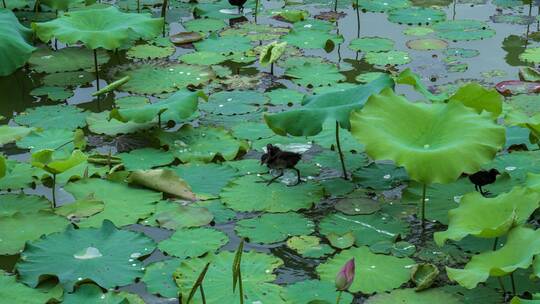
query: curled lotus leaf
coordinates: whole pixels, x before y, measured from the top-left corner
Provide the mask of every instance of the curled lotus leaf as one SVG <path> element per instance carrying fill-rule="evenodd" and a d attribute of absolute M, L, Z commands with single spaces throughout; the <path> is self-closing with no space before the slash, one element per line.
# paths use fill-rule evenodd
<path fill-rule="evenodd" d="M 361 143 L 365 144 L 366 153 L 371 157 L 377 160 L 385 159 L 394 161 L 397 165 L 405 167 L 410 177 L 415 180 L 425 184 L 438 183 L 448 183 L 457 179 L 463 172 L 474 173 L 493 158 L 498 150 L 503 147 L 505 140 L 505 128 L 496 124 L 488 113 L 479 114 L 459 103 L 439 104 L 410 103 L 403 97 L 397 95 L 390 89 L 384 89 L 381 94 L 371 96 L 361 111 L 356 111 L 351 114 L 352 133 Z M 462 134 L 469 134 L 465 138 Z"/>
<path fill-rule="evenodd" d="M 0 76 L 6 76 L 10 74 L 20 67 L 24 65 L 36 48 L 27 42 L 31 37 L 31 31 L 19 23 L 18 19 L 11 10 L 4 9 L 0 9 L 0 27 L 3 29 L 0 35 Z"/>

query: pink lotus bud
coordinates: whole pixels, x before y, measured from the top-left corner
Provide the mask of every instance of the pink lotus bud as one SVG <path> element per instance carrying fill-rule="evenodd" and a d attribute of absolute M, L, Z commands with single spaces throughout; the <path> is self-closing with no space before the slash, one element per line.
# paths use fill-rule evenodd
<path fill-rule="evenodd" d="M 354 258 L 353 258 L 346 262 L 346 263 L 339 272 L 336 276 L 335 283 L 336 289 L 339 291 L 344 291 L 348 289 L 352 284 L 354 280 L 355 274 L 355 263 Z"/>

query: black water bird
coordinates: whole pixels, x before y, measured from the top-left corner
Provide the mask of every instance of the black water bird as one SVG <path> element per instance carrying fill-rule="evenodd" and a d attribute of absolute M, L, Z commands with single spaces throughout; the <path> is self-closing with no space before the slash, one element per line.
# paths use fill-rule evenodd
<path fill-rule="evenodd" d="M 481 170 L 471 175 L 469 175 L 469 179 L 475 186 L 475 190 L 480 192 L 483 196 L 485 196 L 489 195 L 489 191 L 483 191 L 482 187 L 495 182 L 496 180 L 497 175 L 500 175 L 500 172 L 496 169 L 490 169 L 489 171 L 485 170 Z"/>
<path fill-rule="evenodd" d="M 266 153 L 262 155 L 261 160 L 261 165 L 264 164 L 270 169 L 279 170 L 280 173 L 278 175 L 267 182 L 267 185 L 269 185 L 279 178 L 284 175 L 284 169 L 290 169 L 295 170 L 297 174 L 297 183 L 294 185 L 301 183 L 300 172 L 295 166 L 301 159 L 301 154 L 293 152 L 286 151 L 282 151 L 279 147 L 268 144 Z"/>
<path fill-rule="evenodd" d="M 238 8 L 239 13 L 243 13 L 244 8 L 244 4 L 248 1 L 246 0 L 228 0 L 229 4 L 233 6 L 237 6 Z"/>

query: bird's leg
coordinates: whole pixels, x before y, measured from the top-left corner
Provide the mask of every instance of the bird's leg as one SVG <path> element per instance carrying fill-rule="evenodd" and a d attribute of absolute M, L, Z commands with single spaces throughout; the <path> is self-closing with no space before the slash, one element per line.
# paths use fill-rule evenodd
<path fill-rule="evenodd" d="M 273 178 L 271 179 L 267 182 L 267 186 L 268 186 L 274 182 L 276 180 L 284 175 L 284 171 L 285 170 L 281 169 L 279 174 Z"/>
<path fill-rule="evenodd" d="M 295 185 L 299 185 L 297 184 L 301 183 L 301 177 L 300 170 L 294 167 L 292 169 L 296 171 L 297 175 L 297 181 Z"/>
<path fill-rule="evenodd" d="M 479 191 L 478 187 L 479 186 L 475 184 L 475 191 Z"/>

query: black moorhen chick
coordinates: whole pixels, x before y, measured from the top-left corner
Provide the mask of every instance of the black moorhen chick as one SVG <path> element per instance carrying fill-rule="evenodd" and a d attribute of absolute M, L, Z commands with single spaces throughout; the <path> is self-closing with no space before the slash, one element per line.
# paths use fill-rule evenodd
<path fill-rule="evenodd" d="M 501 174 L 500 173 L 497 169 L 490 169 L 489 171 L 483 170 L 481 170 L 471 175 L 469 175 L 469 179 L 475 186 L 475 190 L 480 192 L 483 196 L 485 196 L 489 195 L 489 191 L 483 191 L 482 187 L 486 185 L 494 183 L 496 180 L 496 176 Z"/>
<path fill-rule="evenodd" d="M 246 0 L 228 0 L 229 4 L 235 6 L 239 7 L 238 8 L 239 13 L 243 13 L 244 8 L 244 4 L 248 1 Z"/>
<path fill-rule="evenodd" d="M 266 164 L 269 169 L 281 170 L 280 171 L 279 175 L 273 178 L 266 183 L 269 185 L 275 181 L 275 180 L 284 175 L 284 169 L 292 169 L 296 171 L 297 175 L 297 183 L 294 185 L 298 185 L 301 181 L 300 176 L 300 171 L 295 167 L 297 163 L 301 160 L 301 154 L 287 151 L 283 151 L 279 148 L 268 143 L 266 153 L 262 155 L 261 160 L 261 165 Z"/>

